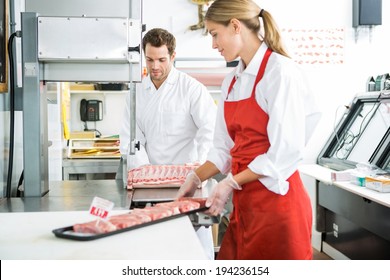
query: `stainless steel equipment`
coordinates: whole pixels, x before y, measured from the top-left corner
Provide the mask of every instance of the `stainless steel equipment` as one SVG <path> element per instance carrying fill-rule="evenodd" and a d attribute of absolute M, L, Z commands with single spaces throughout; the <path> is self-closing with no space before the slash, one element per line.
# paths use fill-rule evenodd
<path fill-rule="evenodd" d="M 142 0 L 118 1 L 111 3 L 105 1 L 85 0 L 80 2 L 75 0 L 69 1 L 65 5 L 63 1 L 53 1 L 41 0 L 26 2 L 26 12 L 22 13 L 22 61 L 23 103 L 24 187 L 24 197 L 43 196 L 48 190 L 48 153 L 46 99 L 45 81 L 67 81 L 124 82 L 135 88 L 134 83 L 141 81 L 141 55 L 142 15 Z M 135 97 L 135 90 L 130 93 Z"/>

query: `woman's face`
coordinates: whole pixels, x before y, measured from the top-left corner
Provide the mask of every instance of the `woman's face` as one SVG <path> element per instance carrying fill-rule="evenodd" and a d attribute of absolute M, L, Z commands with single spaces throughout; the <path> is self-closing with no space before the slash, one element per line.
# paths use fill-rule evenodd
<path fill-rule="evenodd" d="M 212 48 L 218 50 L 227 62 L 232 61 L 238 57 L 241 49 L 241 40 L 240 33 L 236 26 L 231 22 L 228 27 L 209 20 L 205 21 L 206 27 L 212 37 Z"/>

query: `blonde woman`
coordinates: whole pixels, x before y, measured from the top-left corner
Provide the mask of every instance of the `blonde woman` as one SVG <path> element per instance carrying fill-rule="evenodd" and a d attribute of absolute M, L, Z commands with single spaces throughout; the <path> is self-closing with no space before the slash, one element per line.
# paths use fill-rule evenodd
<path fill-rule="evenodd" d="M 185 184 L 180 188 L 178 196 L 190 196 L 200 183 L 220 172 L 229 175 L 216 185 L 207 201 L 208 212 L 213 215 L 221 214 L 231 193 L 234 207 L 230 217 L 230 222 L 221 244 L 217 259 L 312 259 L 311 237 L 312 223 L 312 212 L 310 199 L 302 183 L 297 167 L 303 156 L 304 148 L 320 118 L 320 114 L 301 71 L 289 57 L 282 44 L 280 33 L 270 13 L 250 0 L 216 0 L 209 8 L 205 16 L 205 22 L 208 32 L 212 37 L 212 47 L 220 52 L 227 62 L 239 58 L 239 64 L 232 73 L 225 78 L 222 85 L 222 94 L 218 109 L 213 148 L 208 155 L 208 160 L 193 173 L 188 176 Z"/>

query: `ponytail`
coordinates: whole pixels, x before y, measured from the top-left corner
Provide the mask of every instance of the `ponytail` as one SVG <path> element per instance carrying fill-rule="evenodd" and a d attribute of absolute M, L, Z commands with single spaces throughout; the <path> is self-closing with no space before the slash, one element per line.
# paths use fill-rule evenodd
<path fill-rule="evenodd" d="M 270 13 L 265 10 L 261 10 L 261 17 L 263 21 L 263 25 L 264 31 L 263 39 L 270 49 L 275 52 L 287 57 L 290 57 L 283 44 L 281 35 L 277 25 Z"/>
<path fill-rule="evenodd" d="M 270 13 L 263 9 L 260 9 L 258 5 L 252 0 L 216 0 L 211 4 L 206 13 L 205 20 L 208 20 L 227 26 L 232 18 L 236 18 L 254 33 L 259 35 L 262 40 L 266 43 L 271 50 L 284 56 L 289 57 L 289 56 L 283 45 L 280 33 L 276 23 Z M 260 17 L 261 19 L 262 17 L 263 27 L 262 29 Z"/>

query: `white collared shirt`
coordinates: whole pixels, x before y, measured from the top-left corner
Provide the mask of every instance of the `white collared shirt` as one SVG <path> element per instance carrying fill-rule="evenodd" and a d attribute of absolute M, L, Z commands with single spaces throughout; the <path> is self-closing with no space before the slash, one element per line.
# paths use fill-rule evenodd
<path fill-rule="evenodd" d="M 204 85 L 188 75 L 172 67 L 167 78 L 157 91 L 149 76 L 144 79 L 141 84 L 137 84 L 136 103 L 136 138 L 141 142 L 141 150 L 136 152 L 135 156 L 130 156 L 130 163 L 128 167 L 132 168 L 147 164 L 182 164 L 196 162 L 205 162 L 210 146 L 211 148 L 217 110 L 214 101 Z M 120 135 L 120 146 L 121 154 L 128 154 L 128 147 L 130 139 L 130 98 L 128 94 L 127 98 L 123 124 Z"/>
<path fill-rule="evenodd" d="M 283 195 L 287 193 L 289 186 L 287 179 L 297 170 L 298 164 L 303 158 L 304 149 L 320 118 L 321 114 L 302 72 L 300 68 L 290 59 L 273 52 L 268 61 L 263 78 L 257 85 L 255 93 L 256 100 L 264 112 L 268 114 L 269 118 L 267 129 L 270 144 L 270 148 L 266 153 L 256 156 L 248 166 L 253 172 L 265 176 L 259 179 L 270 191 Z M 228 133 L 224 117 L 224 102 L 242 100 L 250 97 L 258 70 L 267 48 L 266 43 L 262 44 L 249 64 L 245 69 L 241 60 L 235 70 L 226 77 L 222 85 L 221 99 L 218 105 L 218 109 L 214 140 L 214 147 L 208 155 L 208 160 L 214 163 L 221 172 L 225 174 L 231 171 L 231 158 L 230 151 L 234 144 Z M 226 99 L 228 88 L 234 75 L 237 79 L 227 100 Z"/>

